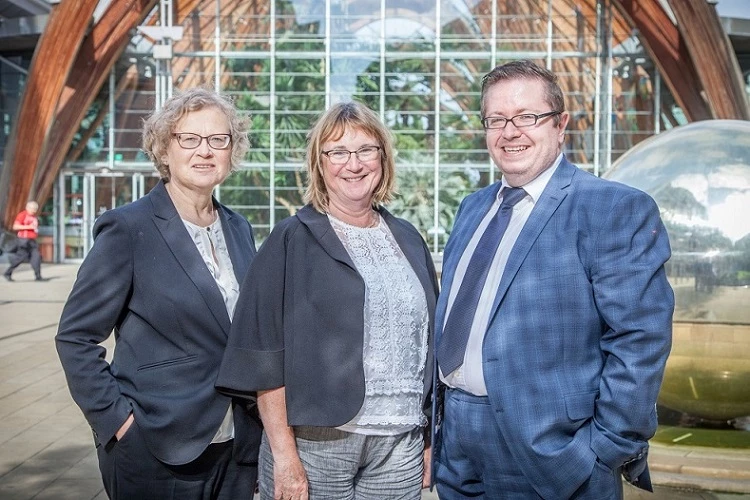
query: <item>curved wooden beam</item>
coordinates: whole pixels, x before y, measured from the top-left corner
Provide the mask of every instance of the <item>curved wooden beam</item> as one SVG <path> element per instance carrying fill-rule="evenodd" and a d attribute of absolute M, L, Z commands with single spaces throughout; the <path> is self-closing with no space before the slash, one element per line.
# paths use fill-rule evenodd
<path fill-rule="evenodd" d="M 55 113 L 55 120 L 45 144 L 44 154 L 40 162 L 32 192 L 35 199 L 44 200 L 50 195 L 55 178 L 69 151 L 72 140 L 88 110 L 108 76 L 110 71 L 131 38 L 130 33 L 156 5 L 157 0 L 112 1 L 102 16 L 81 44 Z"/>
<path fill-rule="evenodd" d="M 721 25 L 715 6 L 706 1 L 684 0 L 668 0 L 677 21 L 677 27 L 694 62 L 698 78 L 701 83 L 714 119 L 750 120 L 750 113 L 741 72 L 733 49 Z"/>
<path fill-rule="evenodd" d="M 57 104 L 79 47 L 90 24 L 98 0 L 61 1 L 52 7 L 47 24 L 38 41 L 13 129 L 5 154 L 3 172 L 0 181 L 0 210 L 6 227 L 10 227 L 17 212 L 23 209 L 30 194 L 34 177 L 48 132 L 53 121 Z"/>
<path fill-rule="evenodd" d="M 697 72 L 686 46 L 686 41 L 680 34 L 677 28 L 657 0 L 648 1 L 630 0 L 613 0 L 613 4 L 631 19 L 633 24 L 639 31 L 641 40 L 661 74 L 668 87 L 689 121 L 712 119 L 711 110 L 701 94 L 701 88 Z"/>

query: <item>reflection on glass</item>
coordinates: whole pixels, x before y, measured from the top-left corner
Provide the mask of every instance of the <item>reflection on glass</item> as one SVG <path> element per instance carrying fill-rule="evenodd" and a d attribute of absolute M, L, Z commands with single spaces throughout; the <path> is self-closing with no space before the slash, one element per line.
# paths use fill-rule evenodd
<path fill-rule="evenodd" d="M 714 120 L 698 122 L 673 129 L 641 143 L 620 158 L 605 177 L 642 189 L 653 196 L 660 208 L 669 233 L 673 256 L 667 266 L 667 273 L 675 292 L 674 341 L 660 398 L 664 406 L 706 419 L 727 420 L 750 415 L 750 218 L 747 214 L 750 207 L 750 123 L 745 121 Z"/>
<path fill-rule="evenodd" d="M 64 255 L 64 259 L 82 259 L 84 247 L 82 226 L 83 222 L 83 185 L 84 179 L 82 175 L 65 175 L 65 198 L 63 207 L 64 235 L 63 233 Z"/>

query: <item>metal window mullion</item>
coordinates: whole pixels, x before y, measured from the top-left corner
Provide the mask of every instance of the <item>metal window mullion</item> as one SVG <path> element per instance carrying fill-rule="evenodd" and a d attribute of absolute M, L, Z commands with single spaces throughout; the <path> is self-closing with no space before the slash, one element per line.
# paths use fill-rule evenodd
<path fill-rule="evenodd" d="M 661 130 L 660 126 L 661 92 L 661 78 L 660 73 L 657 67 L 655 67 L 654 71 L 654 135 L 659 134 Z"/>
<path fill-rule="evenodd" d="M 380 10 L 381 12 L 380 35 L 380 58 L 379 81 L 379 113 L 384 123 L 385 123 L 385 87 L 386 83 L 385 76 L 385 60 L 386 44 L 385 21 L 386 8 L 385 6 L 386 0 L 381 0 Z"/>
<path fill-rule="evenodd" d="M 612 46 L 612 15 L 611 17 L 612 7 L 609 0 L 604 0 L 603 17 L 604 15 L 603 25 L 605 28 L 605 40 L 606 60 L 605 58 L 607 80 L 606 84 L 607 102 L 606 138 L 605 147 L 606 155 L 604 160 L 605 172 L 611 165 L 613 134 L 612 118 L 613 114 L 613 90 L 612 59 L 613 55 Z"/>
<path fill-rule="evenodd" d="M 66 240 L 65 225 L 65 205 L 66 199 L 65 192 L 65 184 L 66 174 L 62 170 L 58 176 L 57 189 L 59 195 L 55 203 L 57 213 L 53 215 L 55 221 L 57 221 L 56 228 L 56 235 L 54 235 L 54 239 L 57 243 L 56 248 L 57 257 L 56 262 L 64 262 L 65 256 L 65 244 Z"/>
<path fill-rule="evenodd" d="M 220 68 L 221 46 L 220 47 L 221 39 L 221 30 L 220 26 L 221 18 L 221 9 L 220 0 L 216 0 L 216 9 L 215 14 L 216 18 L 214 34 L 215 56 L 214 54 L 215 62 L 215 81 L 214 85 L 217 92 L 221 91 L 220 76 Z"/>
<path fill-rule="evenodd" d="M 214 89 L 218 94 L 221 90 L 220 75 L 220 63 L 221 51 L 220 47 L 221 37 L 220 23 L 221 19 L 221 11 L 220 0 L 215 0 L 215 25 L 213 41 L 214 45 L 214 53 L 213 55 L 215 68 L 214 69 Z M 220 184 L 214 188 L 213 193 L 218 202 L 221 202 L 222 185 Z"/>
<path fill-rule="evenodd" d="M 116 105 L 115 104 L 115 95 L 116 81 L 114 64 L 110 71 L 109 82 L 108 81 L 109 90 L 108 107 L 109 119 L 108 141 L 109 141 L 108 162 L 110 170 L 114 170 L 115 133 L 114 133 Z"/>
<path fill-rule="evenodd" d="M 437 253 L 439 246 L 439 192 L 440 186 L 439 169 L 440 161 L 439 157 L 440 147 L 440 100 L 441 78 L 441 0 L 436 1 L 435 44 L 435 80 L 433 85 L 434 91 L 434 131 L 435 136 L 434 145 L 434 157 L 433 166 L 434 170 L 433 191 L 433 229 L 432 233 L 433 245 L 433 253 Z"/>
<path fill-rule="evenodd" d="M 270 82 L 269 89 L 270 93 L 269 106 L 269 126 L 270 140 L 269 149 L 270 153 L 269 164 L 269 230 L 272 230 L 275 224 L 275 181 L 276 159 L 276 137 L 275 132 L 276 110 L 276 60 L 277 56 L 276 51 L 276 32 L 275 28 L 276 24 L 276 0 L 270 0 L 270 25 L 269 29 L 270 61 Z"/>
<path fill-rule="evenodd" d="M 492 2 L 492 18 L 491 39 L 492 43 L 491 48 L 491 68 L 494 68 L 497 64 L 497 51 L 496 47 L 497 43 L 497 21 L 498 15 L 497 2 L 502 0 L 496 0 Z M 496 168 L 492 159 L 488 155 L 489 177 L 489 184 L 493 184 L 495 181 L 495 176 Z"/>
<path fill-rule="evenodd" d="M 594 143 L 593 162 L 594 160 L 593 171 L 594 175 L 599 175 L 600 156 L 601 112 L 601 58 L 602 46 L 601 42 L 602 22 L 602 0 L 597 0 L 596 11 L 596 42 L 595 75 L 594 117 Z"/>
<path fill-rule="evenodd" d="M 326 0 L 325 4 L 325 38 L 324 42 L 325 50 L 324 60 L 325 76 L 325 109 L 329 109 L 331 104 L 331 63 L 330 65 L 331 57 L 331 0 Z"/>
<path fill-rule="evenodd" d="M 552 0 L 548 0 L 547 19 L 547 47 L 546 68 L 551 71 L 552 69 L 552 44 L 553 34 L 552 11 Z"/>

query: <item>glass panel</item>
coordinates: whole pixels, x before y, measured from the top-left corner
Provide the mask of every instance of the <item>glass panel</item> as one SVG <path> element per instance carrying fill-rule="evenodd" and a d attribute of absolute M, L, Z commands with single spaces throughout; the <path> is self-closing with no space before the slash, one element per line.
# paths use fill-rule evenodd
<path fill-rule="evenodd" d="M 150 176 L 143 176 L 143 187 L 144 185 L 143 194 L 147 194 L 159 183 L 160 177 L 156 175 L 152 175 Z"/>
<path fill-rule="evenodd" d="M 133 161 L 137 162 L 148 161 L 142 150 L 142 132 L 143 122 L 154 109 L 154 93 L 135 90 L 127 90 L 121 93 L 115 103 L 115 120 L 114 124 L 115 148 L 114 154 L 117 161 Z M 105 156 L 102 160 L 107 161 Z"/>
<path fill-rule="evenodd" d="M 83 214 L 84 175 L 72 174 L 74 175 L 65 175 L 64 200 L 62 217 L 64 222 L 64 233 L 63 237 L 64 251 L 63 255 L 65 259 L 82 259 L 84 255 Z"/>
<path fill-rule="evenodd" d="M 325 107 L 325 82 L 323 59 L 316 58 L 312 59 L 277 59 L 276 92 L 275 141 L 276 161 L 283 162 L 302 162 L 306 141 L 306 135 L 315 120 Z"/>
<path fill-rule="evenodd" d="M 276 0 L 276 50 L 281 52 L 288 51 L 318 51 L 322 53 L 325 49 L 325 27 L 326 23 L 325 10 L 325 2 L 321 1 L 297 0 Z"/>
<path fill-rule="evenodd" d="M 132 184 L 132 178 L 129 174 L 128 176 L 96 176 L 94 179 L 94 197 L 95 217 L 97 217 L 106 211 L 129 203 L 133 201 Z"/>
<path fill-rule="evenodd" d="M 232 2 L 232 9 L 226 9 L 228 13 L 222 13 L 220 28 L 221 32 L 221 50 L 238 52 L 245 51 L 269 51 L 269 42 L 271 23 L 271 19 L 269 15 L 271 3 L 266 1 L 253 1 L 251 2 Z"/>
<path fill-rule="evenodd" d="M 481 2 L 449 0 L 440 0 L 441 4 L 441 50 L 446 51 L 490 51 L 490 38 L 484 33 L 490 31 L 491 21 L 491 2 Z"/>
<path fill-rule="evenodd" d="M 381 17 L 380 0 L 359 0 L 355 2 L 331 2 L 331 37 L 330 44 L 332 53 L 341 50 L 348 52 L 350 57 L 352 52 L 378 52 L 380 47 Z"/>
<path fill-rule="evenodd" d="M 331 63 L 330 82 L 332 101 L 336 102 L 341 101 L 350 100 L 355 93 L 359 94 L 363 91 L 372 93 L 373 88 L 365 86 L 363 89 L 359 86 L 368 83 L 362 78 L 372 74 L 377 74 L 379 70 L 379 55 L 377 54 L 353 57 L 345 54 L 332 54 Z M 375 106 L 373 109 L 377 110 L 379 106 Z"/>
<path fill-rule="evenodd" d="M 245 169 L 235 172 L 226 179 L 219 189 L 221 202 L 246 217 L 253 226 L 257 241 L 261 235 L 263 239 L 269 234 L 270 223 L 269 211 L 270 203 L 270 181 L 268 167 L 259 169 Z"/>
<path fill-rule="evenodd" d="M 426 57 L 434 56 L 435 46 L 436 20 L 435 1 L 411 0 L 385 0 L 386 11 L 385 16 L 385 29 L 387 50 L 418 53 Z"/>
<path fill-rule="evenodd" d="M 538 9 L 535 2 L 497 2 L 497 9 L 498 15 L 496 21 L 496 50 L 501 51 L 515 52 L 528 51 L 534 51 L 543 52 L 547 50 L 547 23 L 546 8 L 543 15 Z"/>
<path fill-rule="evenodd" d="M 430 235 L 433 231 L 434 221 L 434 167 L 426 164 L 418 165 L 409 165 L 399 164 L 396 169 L 396 178 L 397 194 L 394 199 L 389 205 L 389 209 L 399 217 L 406 219 L 417 227 L 427 242 L 431 241 Z"/>

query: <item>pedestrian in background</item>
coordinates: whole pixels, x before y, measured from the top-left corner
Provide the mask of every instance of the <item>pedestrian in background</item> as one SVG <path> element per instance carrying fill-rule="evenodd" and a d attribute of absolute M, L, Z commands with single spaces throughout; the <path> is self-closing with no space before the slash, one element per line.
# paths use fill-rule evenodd
<path fill-rule="evenodd" d="M 45 281 L 41 274 L 41 256 L 37 240 L 39 223 L 37 215 L 39 207 L 37 201 L 28 201 L 24 210 L 17 215 L 12 226 L 12 230 L 17 232 L 17 239 L 13 247 L 14 251 L 8 252 L 9 266 L 4 273 L 5 280 L 13 281 L 12 274 L 15 269 L 24 262 L 28 262 L 31 266 L 34 272 L 36 281 Z"/>

